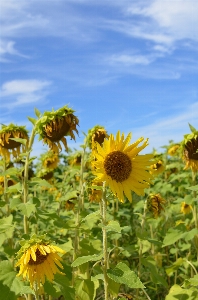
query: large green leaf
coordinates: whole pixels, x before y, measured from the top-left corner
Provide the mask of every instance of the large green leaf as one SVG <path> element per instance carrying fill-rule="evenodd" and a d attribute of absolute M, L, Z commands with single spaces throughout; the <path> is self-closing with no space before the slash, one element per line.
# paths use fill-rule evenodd
<path fill-rule="evenodd" d="M 0 281 L 10 289 L 10 291 L 14 292 L 17 296 L 18 295 L 24 291 L 25 286 L 24 283 L 20 278 L 16 277 L 17 273 L 14 270 L 12 265 L 10 261 L 6 260 L 0 262 Z M 30 288 L 30 287 L 26 287 L 27 288 L 28 288 L 28 293 L 34 293 Z"/>
<path fill-rule="evenodd" d="M 180 231 L 182 230 L 170 228 L 167 233 L 163 241 L 163 246 L 161 247 L 163 247 L 174 244 L 176 242 L 180 239 L 184 237 L 186 233 L 187 232 Z"/>
<path fill-rule="evenodd" d="M 23 203 L 19 204 L 17 208 L 23 213 L 23 215 L 27 216 L 28 217 L 30 216 L 32 212 L 36 212 L 36 208 L 35 204 L 33 204 L 29 202 L 25 203 Z"/>
<path fill-rule="evenodd" d="M 198 292 L 196 290 L 192 289 L 183 289 L 178 285 L 176 284 L 171 287 L 171 288 L 168 295 L 166 296 L 165 300 L 197 300 L 198 298 Z"/>
<path fill-rule="evenodd" d="M 120 224 L 116 221 L 112 221 L 114 220 L 110 221 L 109 221 L 108 225 L 106 227 L 107 232 L 112 231 L 114 232 L 121 233 L 121 229 Z"/>
<path fill-rule="evenodd" d="M 151 278 L 154 283 L 157 284 L 162 284 L 163 286 L 168 287 L 168 285 L 166 281 L 163 276 L 160 275 L 156 267 L 156 262 L 153 257 L 149 256 L 146 258 L 142 258 L 141 261 L 142 265 L 143 265 L 149 269 Z"/>
<path fill-rule="evenodd" d="M 82 300 L 94 300 L 95 290 L 94 282 L 90 279 L 86 279 L 84 280 L 78 280 L 76 281 L 76 285 L 75 287 L 77 299 Z"/>
<path fill-rule="evenodd" d="M 11 215 L 7 217 L 5 217 L 0 219 L 0 247 L 3 244 L 6 239 L 11 238 L 12 238 L 14 229 L 14 225 L 12 224 L 13 216 Z"/>
<path fill-rule="evenodd" d="M 17 300 L 17 297 L 14 292 L 11 291 L 8 286 L 4 285 L 3 284 L 0 280 L 0 300 Z"/>
<path fill-rule="evenodd" d="M 198 191 L 198 185 L 196 185 L 191 187 L 185 188 L 193 191 Z"/>
<path fill-rule="evenodd" d="M 98 261 L 102 259 L 103 255 L 102 253 L 97 255 L 96 254 L 92 255 L 85 256 L 79 257 L 73 262 L 71 266 L 74 267 L 80 266 L 81 265 L 87 262 L 92 261 Z"/>
<path fill-rule="evenodd" d="M 145 288 L 145 287 L 140 280 L 136 274 L 132 271 L 130 269 L 127 265 L 121 262 L 112 270 L 109 269 L 107 272 L 108 277 L 118 283 L 127 285 L 128 287 L 133 288 Z"/>

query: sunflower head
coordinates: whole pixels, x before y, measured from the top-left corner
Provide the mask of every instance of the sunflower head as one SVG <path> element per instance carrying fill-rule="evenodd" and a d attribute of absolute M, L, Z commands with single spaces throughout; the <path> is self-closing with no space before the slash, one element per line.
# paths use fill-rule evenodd
<path fill-rule="evenodd" d="M 6 159 L 6 161 L 10 161 L 10 157 L 11 153 L 16 159 L 20 154 L 20 153 L 24 152 L 27 150 L 28 142 L 28 132 L 25 128 L 25 126 L 18 126 L 11 123 L 12 124 L 6 125 L 2 125 L 2 127 L 0 131 L 0 155 Z M 24 139 L 26 140 L 25 144 L 19 141 L 12 140 L 17 139 L 15 138 Z"/>
<path fill-rule="evenodd" d="M 74 153 L 69 156 L 68 157 L 68 161 L 69 165 L 76 166 L 80 166 L 81 164 L 82 152 L 80 151 L 75 151 Z"/>
<path fill-rule="evenodd" d="M 66 106 L 64 106 L 64 107 L 52 112 L 45 112 L 41 118 L 37 121 L 36 126 L 36 130 L 39 135 L 39 139 L 49 146 L 49 148 L 55 152 L 56 153 L 60 153 L 58 152 L 62 150 L 60 143 L 61 140 L 65 147 L 66 151 L 68 151 L 67 142 L 65 136 L 70 136 L 72 140 L 73 139 L 75 140 L 74 130 L 78 135 L 78 133 L 77 126 L 79 122 L 78 118 L 73 114 L 74 110 L 71 109 Z"/>
<path fill-rule="evenodd" d="M 74 210 L 75 204 L 75 203 L 69 200 L 67 200 L 65 204 L 65 208 L 67 211 Z M 70 200 L 74 200 L 76 199 L 72 199 Z"/>
<path fill-rule="evenodd" d="M 42 166 L 47 169 L 53 170 L 57 168 L 59 162 L 59 158 L 57 153 L 54 153 L 53 151 L 49 151 L 41 155 L 40 160 L 41 158 Z"/>
<path fill-rule="evenodd" d="M 45 168 L 47 169 L 41 169 L 39 172 L 38 170 L 37 177 L 39 177 L 48 181 L 53 178 L 54 172 L 53 174 L 53 170 L 49 169 Z"/>
<path fill-rule="evenodd" d="M 89 200 L 91 203 L 94 202 L 99 203 L 101 201 L 102 197 L 102 189 L 91 188 L 90 191 L 89 196 Z M 102 182 L 96 182 L 98 183 L 93 183 L 92 186 L 96 186 L 101 187 L 103 185 Z"/>
<path fill-rule="evenodd" d="M 150 194 L 147 199 L 147 207 L 150 212 L 151 212 L 154 217 L 154 218 L 158 218 L 160 215 L 162 210 L 163 212 L 164 208 L 165 203 L 166 205 L 166 200 L 162 198 L 160 194 L 159 193 L 157 194 Z"/>
<path fill-rule="evenodd" d="M 174 144 L 176 145 L 171 145 L 168 150 L 168 155 L 173 156 L 177 155 L 179 151 L 180 145 L 178 144 Z"/>
<path fill-rule="evenodd" d="M 157 160 L 157 162 L 150 166 L 150 173 L 155 176 L 156 176 L 164 172 L 165 168 L 164 162 L 160 159 L 161 160 Z"/>
<path fill-rule="evenodd" d="M 103 143 L 105 138 L 107 138 L 110 136 L 107 133 L 107 132 L 104 127 L 100 126 L 101 125 L 97 125 L 90 129 L 89 129 L 87 137 L 87 140 L 89 148 L 93 150 L 96 148 L 96 142 L 100 144 L 101 146 Z"/>
<path fill-rule="evenodd" d="M 192 206 L 184 202 L 182 202 L 181 205 L 181 213 L 185 214 L 189 214 L 192 210 Z"/>
<path fill-rule="evenodd" d="M 151 182 L 152 176 L 149 172 L 149 166 L 154 163 L 150 160 L 154 157 L 152 154 L 139 155 L 139 152 L 143 149 L 148 145 L 148 139 L 140 138 L 137 141 L 130 145 L 129 144 L 131 137 L 131 132 L 125 139 L 124 134 L 120 135 L 120 131 L 119 130 L 115 138 L 111 133 L 109 139 L 105 139 L 102 148 L 97 142 L 97 148 L 94 155 L 96 160 L 92 161 L 93 170 L 93 174 L 97 176 L 94 180 L 94 182 L 101 182 L 106 181 L 106 183 L 121 202 L 124 202 L 124 195 L 132 202 L 132 196 L 131 191 L 134 191 L 138 195 L 144 195 L 144 189 L 149 187 L 149 185 Z M 142 142 L 144 143 L 138 147 L 138 146 Z"/>
<path fill-rule="evenodd" d="M 189 134 L 184 135 L 184 139 L 181 144 L 182 153 L 182 157 L 184 161 L 186 164 L 184 168 L 185 169 L 191 168 L 192 170 L 192 171 L 196 172 L 198 169 L 198 132 L 193 126 L 189 124 L 191 131 L 191 133 Z"/>
<path fill-rule="evenodd" d="M 21 248 L 16 255 L 18 260 L 15 266 L 19 266 L 20 268 L 19 273 L 16 275 L 18 276 L 22 275 L 23 279 L 27 279 L 30 283 L 31 286 L 34 290 L 35 285 L 40 289 L 47 279 L 52 282 L 54 278 L 54 274 L 58 273 L 64 275 L 66 275 L 61 272 L 59 268 L 64 269 L 61 263 L 62 259 L 58 254 L 59 253 L 65 254 L 65 251 L 58 247 L 54 245 L 47 239 L 45 235 L 39 237 L 34 234 L 29 241 L 25 240 L 21 240 Z"/>

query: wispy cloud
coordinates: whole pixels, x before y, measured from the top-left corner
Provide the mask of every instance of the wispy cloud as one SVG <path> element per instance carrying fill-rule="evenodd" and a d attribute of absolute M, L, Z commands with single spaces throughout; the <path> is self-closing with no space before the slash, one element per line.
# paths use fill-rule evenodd
<path fill-rule="evenodd" d="M 190 133 L 190 130 L 188 124 L 189 123 L 198 129 L 198 121 L 196 112 L 198 111 L 198 102 L 195 102 L 187 107 L 186 109 L 177 114 L 174 113 L 174 115 L 158 118 L 157 117 L 156 122 L 151 123 L 148 125 L 132 129 L 133 133 L 135 139 L 140 136 L 149 137 L 149 147 L 147 147 L 147 151 L 150 150 L 150 151 L 154 148 L 162 151 L 161 147 L 168 144 L 171 139 L 175 142 L 179 142 L 183 140 L 184 134 Z"/>
<path fill-rule="evenodd" d="M 40 100 L 45 99 L 45 98 L 47 94 L 47 89 L 51 84 L 52 83 L 48 81 L 36 80 L 13 80 L 11 81 L 5 82 L 2 86 L 0 90 L 0 95 L 3 100 L 4 100 L 1 105 L 3 107 L 8 107 L 6 108 L 14 107 L 26 104 L 38 102 Z"/>

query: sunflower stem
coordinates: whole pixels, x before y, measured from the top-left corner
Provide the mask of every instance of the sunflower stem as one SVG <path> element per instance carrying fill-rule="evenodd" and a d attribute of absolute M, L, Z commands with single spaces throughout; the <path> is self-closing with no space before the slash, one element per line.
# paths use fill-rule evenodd
<path fill-rule="evenodd" d="M 29 162 L 30 154 L 34 140 L 35 134 L 35 127 L 33 127 L 31 135 L 29 141 L 28 145 L 26 158 L 24 172 L 24 193 L 23 202 L 24 204 L 27 203 L 28 193 L 28 178 Z M 27 234 L 28 232 L 28 220 L 27 216 L 24 215 L 24 233 Z"/>
<path fill-rule="evenodd" d="M 105 187 L 106 182 L 104 180 L 103 185 L 102 203 L 102 216 L 101 214 L 102 219 L 102 223 L 103 227 L 102 226 L 103 238 L 103 266 L 104 282 L 104 286 L 105 298 L 103 299 L 107 300 L 109 299 L 108 296 L 108 278 L 107 274 L 108 262 L 107 242 L 107 234 L 106 227 L 107 223 L 106 216 L 107 205 L 106 196 L 106 185 Z"/>
<path fill-rule="evenodd" d="M 8 217 L 10 213 L 9 204 L 8 196 L 7 191 L 8 184 L 7 175 L 4 175 L 4 199 L 6 203 L 6 213 Z M 4 159 L 4 167 L 3 171 L 5 174 L 6 170 L 6 159 Z"/>

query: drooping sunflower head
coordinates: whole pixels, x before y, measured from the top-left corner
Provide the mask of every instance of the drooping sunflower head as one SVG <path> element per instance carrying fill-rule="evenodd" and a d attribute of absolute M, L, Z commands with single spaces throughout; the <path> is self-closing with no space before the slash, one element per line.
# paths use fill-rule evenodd
<path fill-rule="evenodd" d="M 68 163 L 73 166 L 79 166 L 81 165 L 82 153 L 81 151 L 75 151 L 75 152 L 68 156 Z"/>
<path fill-rule="evenodd" d="M 44 235 L 39 237 L 34 234 L 29 241 L 25 240 L 21 241 L 22 248 L 18 251 L 17 256 L 18 261 L 15 266 L 19 266 L 20 268 L 19 273 L 16 275 L 18 276 L 22 275 L 23 279 L 29 281 L 32 289 L 34 289 L 34 284 L 39 288 L 44 284 L 47 278 L 51 283 L 54 279 L 54 274 L 58 273 L 64 275 L 66 275 L 59 270 L 59 268 L 64 269 L 61 263 L 62 259 L 58 254 L 59 253 L 65 254 L 65 251 L 58 247 L 52 244 Z"/>
<path fill-rule="evenodd" d="M 181 205 L 181 213 L 185 214 L 189 214 L 192 210 L 192 206 L 184 202 L 182 202 Z"/>
<path fill-rule="evenodd" d="M 44 179 L 48 181 L 52 179 L 54 174 L 52 169 L 47 168 L 43 169 L 45 168 L 42 169 L 37 172 L 37 177 Z"/>
<path fill-rule="evenodd" d="M 168 155 L 173 156 L 175 156 L 180 153 L 179 152 L 180 145 L 178 144 L 173 144 L 175 145 L 171 145 L 168 150 Z"/>
<path fill-rule="evenodd" d="M 144 141 L 143 137 L 139 138 L 136 142 L 130 145 L 129 144 L 131 137 L 131 133 L 129 133 L 125 140 L 124 134 L 120 135 L 120 131 L 119 130 L 115 138 L 111 133 L 109 139 L 105 139 L 103 143 L 103 148 L 97 143 L 97 148 L 95 152 L 95 156 L 96 160 L 92 162 L 93 168 L 94 169 L 93 174 L 97 176 L 94 180 L 94 182 L 101 182 L 106 181 L 106 184 L 110 186 L 111 191 L 116 195 L 121 202 L 124 202 L 124 195 L 132 202 L 132 196 L 131 191 L 134 191 L 138 195 L 144 195 L 144 189 L 149 187 L 149 185 L 151 182 L 152 176 L 149 172 L 149 166 L 154 163 L 150 160 L 153 159 L 153 154 L 138 155 L 140 154 L 138 153 L 148 145 L 148 138 Z M 138 146 L 142 142 L 144 143 L 138 147 Z"/>
<path fill-rule="evenodd" d="M 182 153 L 182 157 L 186 165 L 185 164 L 184 170 L 191 168 L 195 173 L 198 169 L 198 132 L 193 126 L 189 124 L 191 131 L 191 133 L 189 134 L 184 135 L 184 139 L 181 144 Z"/>
<path fill-rule="evenodd" d="M 10 157 L 11 153 L 16 159 L 23 151 L 24 153 L 27 149 L 28 143 L 28 132 L 25 128 L 25 126 L 18 126 L 11 123 L 12 124 L 6 125 L 2 125 L 2 127 L 0 131 L 0 155 L 6 159 L 6 161 L 10 161 Z M 18 141 L 12 139 L 22 139 L 27 141 L 22 141 L 18 140 Z"/>
<path fill-rule="evenodd" d="M 43 167 L 47 169 L 53 170 L 57 168 L 59 162 L 59 158 L 58 154 L 53 152 L 54 151 L 49 151 L 41 155 L 41 157 L 40 157 Z"/>
<path fill-rule="evenodd" d="M 75 203 L 69 200 L 67 200 L 65 204 L 65 208 L 67 211 L 74 210 L 75 204 Z M 74 200 L 76 199 L 72 199 L 70 200 Z"/>
<path fill-rule="evenodd" d="M 150 173 L 155 176 L 156 176 L 164 172 L 165 168 L 165 167 L 164 163 L 162 159 L 158 159 L 160 160 L 157 160 L 157 162 L 151 165 L 150 168 Z M 157 158 L 155 157 L 154 157 L 155 159 Z"/>
<path fill-rule="evenodd" d="M 93 150 L 96 148 L 96 142 L 100 144 L 101 146 L 103 143 L 105 138 L 107 138 L 110 136 L 107 133 L 107 132 L 103 126 L 97 125 L 90 129 L 89 129 L 87 137 L 88 147 Z"/>
<path fill-rule="evenodd" d="M 164 205 L 166 204 L 166 200 L 162 198 L 160 194 L 159 193 L 157 194 L 150 194 L 147 199 L 147 207 L 148 209 L 152 214 L 154 218 L 158 218 L 163 210 L 164 210 Z"/>
<path fill-rule="evenodd" d="M 78 118 L 73 114 L 74 110 L 71 109 L 66 106 L 64 106 L 64 107 L 52 112 L 44 112 L 43 116 L 37 121 L 36 126 L 36 130 L 39 135 L 39 140 L 43 140 L 44 143 L 48 145 L 51 150 L 56 153 L 59 153 L 62 149 L 60 142 L 61 141 L 65 147 L 66 151 L 68 151 L 67 142 L 65 136 L 70 136 L 72 140 L 73 139 L 75 140 L 74 130 L 78 135 L 78 133 L 77 126 L 79 122 Z"/>
<path fill-rule="evenodd" d="M 102 189 L 99 187 L 102 187 L 102 182 L 96 182 L 98 183 L 93 183 L 89 193 L 89 200 L 91 203 L 94 202 L 99 203 L 101 201 L 102 197 Z M 92 187 L 96 186 L 95 187 L 95 188 Z M 96 187 L 98 186 L 99 188 Z"/>

